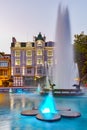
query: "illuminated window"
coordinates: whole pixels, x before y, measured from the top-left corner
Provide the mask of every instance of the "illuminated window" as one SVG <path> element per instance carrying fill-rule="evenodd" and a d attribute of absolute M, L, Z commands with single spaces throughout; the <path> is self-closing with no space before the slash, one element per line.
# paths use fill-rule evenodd
<path fill-rule="evenodd" d="M 0 72 L 0 76 L 7 76 L 8 75 L 8 71 L 6 70 L 1 70 Z"/>
<path fill-rule="evenodd" d="M 26 51 L 26 55 L 27 57 L 31 57 L 32 56 L 32 52 L 33 51 L 30 50 Z"/>
<path fill-rule="evenodd" d="M 40 49 L 37 50 L 37 55 L 42 55 L 42 50 Z"/>
<path fill-rule="evenodd" d="M 15 61 L 15 65 L 20 65 L 20 59 L 16 59 Z"/>
<path fill-rule="evenodd" d="M 32 65 L 32 60 L 31 59 L 27 59 L 26 64 L 27 65 Z"/>
<path fill-rule="evenodd" d="M 15 47 L 20 47 L 20 43 L 18 42 L 16 42 Z"/>
<path fill-rule="evenodd" d="M 49 56 L 53 56 L 53 51 L 52 50 L 48 50 L 47 56 L 48 55 Z"/>
<path fill-rule="evenodd" d="M 20 57 L 20 51 L 18 50 L 16 51 L 15 52 L 15 57 Z"/>
<path fill-rule="evenodd" d="M 38 46 L 42 46 L 42 44 L 41 40 L 38 40 L 37 45 Z"/>
<path fill-rule="evenodd" d="M 41 58 L 38 58 L 37 60 L 37 64 L 43 64 L 43 62 Z"/>
<path fill-rule="evenodd" d="M 4 70 L 3 72 L 6 77 L 8 74 L 7 70 Z"/>
<path fill-rule="evenodd" d="M 53 60 L 52 59 L 48 59 L 48 65 L 52 65 L 53 64 Z"/>

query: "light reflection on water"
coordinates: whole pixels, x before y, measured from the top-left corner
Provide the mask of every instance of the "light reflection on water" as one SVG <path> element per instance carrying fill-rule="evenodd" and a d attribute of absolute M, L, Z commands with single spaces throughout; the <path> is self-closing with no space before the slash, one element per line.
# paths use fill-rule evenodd
<path fill-rule="evenodd" d="M 87 130 L 86 126 L 87 122 L 87 98 L 86 96 L 70 97 L 54 97 L 56 103 L 58 107 L 67 107 L 71 108 L 71 110 L 80 112 L 81 113 L 81 117 L 72 119 L 64 118 L 62 117 L 60 121 L 52 122 L 54 123 L 45 122 L 38 120 L 34 117 L 28 116 L 23 116 L 19 113 L 24 110 L 32 109 L 32 106 L 34 103 L 37 108 L 41 102 L 42 101 L 44 97 L 38 95 L 32 94 L 0 94 L 0 130 L 45 130 L 43 129 L 50 130 L 64 130 L 62 129 L 67 130 Z"/>

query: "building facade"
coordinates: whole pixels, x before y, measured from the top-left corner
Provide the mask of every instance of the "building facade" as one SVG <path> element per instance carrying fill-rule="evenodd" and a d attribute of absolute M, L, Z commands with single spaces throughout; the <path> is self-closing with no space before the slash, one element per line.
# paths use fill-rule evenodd
<path fill-rule="evenodd" d="M 11 47 L 11 74 L 13 78 L 13 86 L 30 86 L 35 85 L 32 83 L 35 83 L 37 79 L 39 79 L 46 76 L 46 64 L 48 65 L 52 65 L 53 63 L 53 53 L 54 41 L 53 43 L 52 41 L 46 42 L 46 38 L 44 35 L 43 37 L 41 33 L 39 33 L 37 37 L 36 35 L 33 39 L 33 42 L 20 42 L 16 41 L 16 40 L 13 36 L 12 40 Z"/>
<path fill-rule="evenodd" d="M 5 87 L 10 86 L 9 82 L 11 78 L 11 55 L 10 54 L 6 54 L 2 52 L 0 52 L 0 87 Z"/>

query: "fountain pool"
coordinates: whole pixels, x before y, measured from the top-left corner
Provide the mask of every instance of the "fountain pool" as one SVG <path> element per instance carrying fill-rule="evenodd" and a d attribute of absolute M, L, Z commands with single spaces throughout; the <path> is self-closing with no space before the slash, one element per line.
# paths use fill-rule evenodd
<path fill-rule="evenodd" d="M 50 123 L 52 122 L 44 122 L 36 119 L 35 116 L 24 116 L 19 113 L 24 110 L 31 110 L 33 104 L 35 104 L 36 107 L 38 107 L 43 99 L 47 97 L 43 96 L 45 97 L 39 95 L 29 94 L 19 94 L 6 93 L 4 94 L 0 93 L 0 130 L 29 130 L 45 130 L 43 129 L 49 130 L 53 129 L 54 130 L 58 130 L 56 129 L 63 130 L 83 130 L 81 129 L 87 130 L 87 108 L 86 110 L 87 104 L 87 95 L 73 97 L 69 96 L 54 97 L 55 102 L 58 108 L 64 108 L 66 107 L 71 108 L 72 111 L 77 111 L 81 113 L 81 117 L 77 118 L 67 118 L 61 117 L 63 118 L 59 121 L 57 121 Z"/>

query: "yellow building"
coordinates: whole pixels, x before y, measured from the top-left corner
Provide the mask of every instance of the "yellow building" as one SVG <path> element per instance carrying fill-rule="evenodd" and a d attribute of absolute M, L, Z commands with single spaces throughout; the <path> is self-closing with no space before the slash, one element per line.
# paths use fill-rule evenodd
<path fill-rule="evenodd" d="M 6 54 L 2 52 L 0 52 L 0 87 L 6 87 L 12 84 L 11 83 L 10 80 L 11 82 L 11 55 L 10 54 Z"/>

